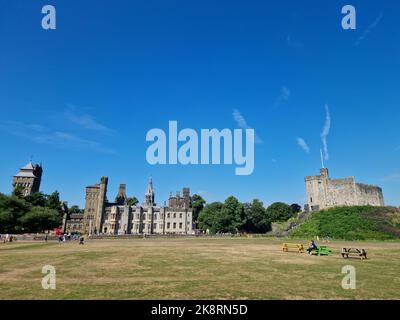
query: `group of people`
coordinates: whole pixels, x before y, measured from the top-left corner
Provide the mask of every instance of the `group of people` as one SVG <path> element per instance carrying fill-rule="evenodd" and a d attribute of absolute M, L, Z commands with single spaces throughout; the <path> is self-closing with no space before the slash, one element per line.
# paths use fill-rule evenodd
<path fill-rule="evenodd" d="M 65 234 L 61 235 L 61 233 L 58 237 L 58 241 L 61 245 L 61 243 L 65 243 L 68 240 L 79 240 L 79 244 L 82 245 L 84 244 L 84 237 L 81 236 L 77 234 L 72 235 L 69 233 L 70 234 Z M 48 239 L 48 234 L 46 234 L 45 236 L 45 240 L 47 243 Z"/>
<path fill-rule="evenodd" d="M 3 234 L 3 237 L 0 233 L 0 241 L 4 242 L 3 243 L 16 241 L 16 237 L 12 235 L 7 234 L 4 236 Z"/>

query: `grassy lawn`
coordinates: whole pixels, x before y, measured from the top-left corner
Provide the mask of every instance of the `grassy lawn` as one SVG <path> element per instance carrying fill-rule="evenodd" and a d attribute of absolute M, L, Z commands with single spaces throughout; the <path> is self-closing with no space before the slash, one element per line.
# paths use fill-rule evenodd
<path fill-rule="evenodd" d="M 400 242 L 332 242 L 328 244 L 334 251 L 332 256 L 319 257 L 296 253 L 282 253 L 281 248 L 282 240 L 255 238 L 219 239 L 213 238 L 193 238 L 161 239 L 146 239 L 110 240 L 88 240 L 83 247 L 74 242 L 64 244 L 35 242 L 0 243 L 0 299 L 400 299 Z M 369 260 L 363 261 L 356 259 L 344 260 L 339 253 L 342 245 L 361 247 L 368 249 Z M 356 290 L 343 290 L 340 284 L 344 275 L 340 272 L 343 266 L 350 264 L 356 268 L 357 276 Z M 44 290 L 41 286 L 42 275 L 41 270 L 44 265 L 53 265 L 56 269 L 56 290 Z"/>

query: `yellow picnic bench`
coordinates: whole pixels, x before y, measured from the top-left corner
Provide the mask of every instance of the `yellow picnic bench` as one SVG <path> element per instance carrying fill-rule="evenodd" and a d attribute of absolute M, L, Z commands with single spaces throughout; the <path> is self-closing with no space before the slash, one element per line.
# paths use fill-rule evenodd
<path fill-rule="evenodd" d="M 283 243 L 282 247 L 282 251 L 284 252 L 288 252 L 292 249 L 300 253 L 303 253 L 305 251 L 304 246 L 303 244 L 293 243 Z"/>

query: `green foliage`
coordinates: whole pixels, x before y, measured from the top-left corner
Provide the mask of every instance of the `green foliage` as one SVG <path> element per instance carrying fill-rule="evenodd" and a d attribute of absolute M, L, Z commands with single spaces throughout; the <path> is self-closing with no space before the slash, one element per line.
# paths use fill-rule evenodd
<path fill-rule="evenodd" d="M 231 233 L 235 233 L 242 227 L 244 219 L 244 210 L 243 205 L 234 197 L 230 195 L 225 201 L 222 209 L 219 216 L 219 231 L 224 233 L 228 232 Z"/>
<path fill-rule="evenodd" d="M 19 222 L 20 218 L 30 210 L 29 204 L 24 200 L 19 198 L 14 195 L 12 196 L 0 195 L 0 233 L 12 233 L 21 231 L 21 227 Z"/>
<path fill-rule="evenodd" d="M 292 207 L 287 204 L 280 202 L 276 202 L 272 204 L 267 208 L 266 212 L 271 222 L 279 222 L 286 221 L 292 217 L 296 214 L 292 209 Z"/>
<path fill-rule="evenodd" d="M 18 197 L 19 192 L 16 187 L 16 192 L 14 192 L 12 196 L 0 195 L 0 233 L 40 232 L 47 229 L 51 229 L 60 225 L 62 221 L 62 214 L 61 205 L 58 192 L 54 192 L 52 195 L 48 196 L 42 193 L 36 193 L 26 197 Z"/>
<path fill-rule="evenodd" d="M 201 212 L 200 211 L 199 218 L 199 228 L 205 231 L 208 230 L 212 233 L 215 233 L 219 231 L 219 218 L 223 205 L 221 202 L 212 202 L 214 203 L 207 204 Z"/>
<path fill-rule="evenodd" d="M 24 187 L 19 185 L 15 187 L 12 193 L 12 196 L 14 196 L 21 199 L 23 198 L 23 195 Z"/>
<path fill-rule="evenodd" d="M 49 196 L 41 192 L 39 192 L 25 197 L 25 200 L 33 206 L 39 206 L 43 207 L 47 206 Z"/>
<path fill-rule="evenodd" d="M 76 214 L 83 213 L 84 210 L 79 208 L 79 206 L 75 205 L 71 206 L 68 210 L 69 214 Z"/>
<path fill-rule="evenodd" d="M 295 203 L 291 204 L 290 206 L 292 210 L 292 212 L 297 214 L 297 213 L 301 212 L 302 208 L 299 204 Z"/>
<path fill-rule="evenodd" d="M 197 222 L 200 213 L 203 209 L 206 202 L 200 195 L 194 194 L 190 199 L 190 206 L 193 210 L 193 222 Z"/>
<path fill-rule="evenodd" d="M 400 228 L 395 222 L 400 213 L 400 209 L 389 207 L 355 206 L 351 207 L 340 207 L 323 210 L 313 213 L 310 218 L 291 233 L 291 237 L 304 237 L 311 238 L 315 236 L 325 237 L 328 236 L 332 238 L 350 240 L 360 240 L 373 239 L 380 240 L 400 238 Z"/>
<path fill-rule="evenodd" d="M 132 196 L 134 197 L 128 197 L 127 201 L 127 205 L 130 206 L 136 206 L 139 202 L 139 201 L 136 197 Z"/>
<path fill-rule="evenodd" d="M 61 214 L 62 214 L 62 210 L 60 198 L 59 193 L 57 190 L 50 195 L 48 196 L 47 205 L 48 208 L 53 209 L 57 211 Z"/>
<path fill-rule="evenodd" d="M 251 203 L 244 204 L 244 212 L 245 218 L 244 223 L 241 230 L 248 232 L 253 233 L 265 233 L 271 230 L 271 222 L 267 214 L 262 202 L 256 199 Z"/>
<path fill-rule="evenodd" d="M 62 222 L 62 219 L 59 214 L 58 210 L 51 209 L 44 207 L 32 207 L 32 209 L 20 218 L 20 222 L 23 228 L 23 232 L 41 232 L 52 229 L 59 226 Z"/>

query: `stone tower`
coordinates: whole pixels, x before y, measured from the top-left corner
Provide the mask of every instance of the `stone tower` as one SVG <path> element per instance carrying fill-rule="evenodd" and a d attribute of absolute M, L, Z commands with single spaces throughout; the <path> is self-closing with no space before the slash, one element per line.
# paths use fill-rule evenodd
<path fill-rule="evenodd" d="M 20 171 L 13 178 L 13 189 L 15 190 L 16 187 L 23 187 L 22 191 L 24 196 L 32 195 L 34 193 L 39 192 L 42 174 L 43 170 L 41 164 L 35 164 L 34 166 L 30 160 L 29 163 L 20 169 Z"/>
<path fill-rule="evenodd" d="M 89 234 L 96 233 L 100 232 L 103 220 L 105 208 L 105 204 L 107 200 L 106 195 L 107 192 L 108 178 L 103 176 L 100 181 L 100 183 L 86 187 L 85 209 L 84 214 L 84 232 Z"/>
<path fill-rule="evenodd" d="M 126 184 L 120 184 L 119 189 L 119 191 L 115 199 L 115 203 L 119 205 L 126 205 L 127 203 L 126 188 Z"/>
<path fill-rule="evenodd" d="M 145 201 L 144 205 L 147 207 L 152 207 L 156 205 L 154 201 L 154 194 L 152 182 L 152 178 L 150 178 L 149 181 L 147 191 L 145 195 Z"/>
<path fill-rule="evenodd" d="M 183 196 L 184 208 L 187 209 L 190 207 L 190 189 L 188 187 L 184 187 L 186 188 L 183 188 Z"/>

